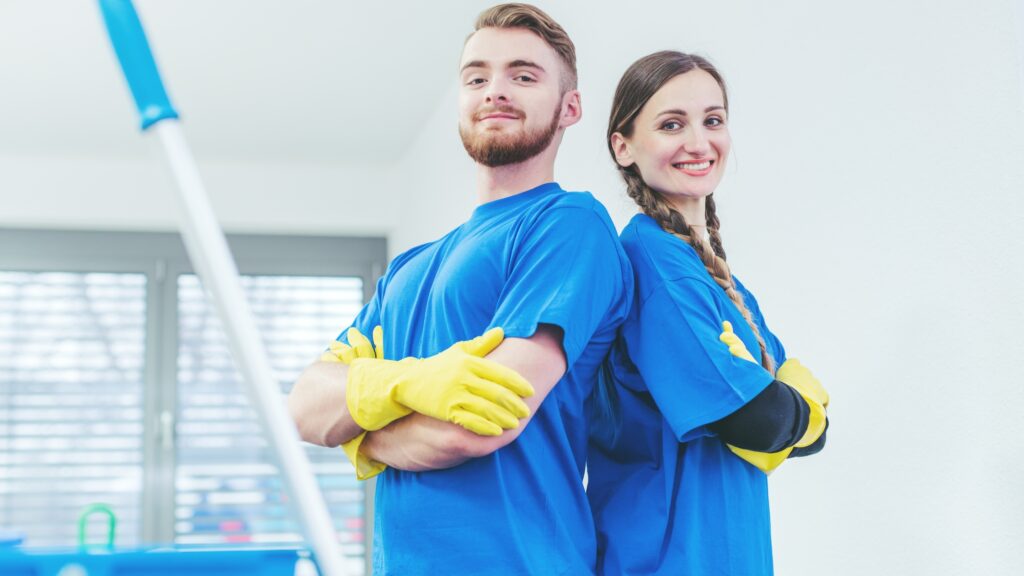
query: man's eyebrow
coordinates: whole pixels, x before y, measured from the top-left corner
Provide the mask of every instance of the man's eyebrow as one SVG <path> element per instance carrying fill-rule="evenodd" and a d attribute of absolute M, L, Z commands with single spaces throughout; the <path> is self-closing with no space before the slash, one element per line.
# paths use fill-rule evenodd
<path fill-rule="evenodd" d="M 508 64 L 508 68 L 522 68 L 524 67 L 537 69 L 541 72 L 546 72 L 544 68 L 538 64 L 532 61 L 521 59 L 516 60 Z"/>
<path fill-rule="evenodd" d="M 523 59 L 518 59 L 508 63 L 507 68 L 533 68 L 543 73 L 547 72 L 544 68 L 535 62 Z M 463 65 L 460 70 L 460 73 L 470 68 L 483 68 L 485 69 L 490 67 L 488 63 L 482 60 L 473 60 Z"/>
<path fill-rule="evenodd" d="M 488 68 L 489 66 L 487 63 L 481 60 L 475 60 L 467 63 L 460 68 L 460 72 L 462 72 L 469 68 Z"/>
<path fill-rule="evenodd" d="M 658 117 L 665 115 L 672 115 L 687 116 L 686 110 L 678 109 L 668 109 L 659 113 L 657 116 Z M 718 105 L 714 105 L 708 107 L 704 109 L 705 114 L 706 113 L 717 110 L 725 110 L 724 106 Z"/>

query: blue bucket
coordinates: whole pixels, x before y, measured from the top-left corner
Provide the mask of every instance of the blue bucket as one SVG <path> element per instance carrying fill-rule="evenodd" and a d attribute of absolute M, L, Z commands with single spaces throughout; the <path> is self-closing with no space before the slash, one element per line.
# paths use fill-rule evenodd
<path fill-rule="evenodd" d="M 220 550 L 208 550 L 164 548 L 149 550 L 112 551 L 99 549 L 24 549 L 9 548 L 0 550 L 0 573 L 4 576 L 56 576 L 73 574 L 81 576 L 293 576 L 300 551 L 296 549 L 263 549 L 255 548 Z"/>

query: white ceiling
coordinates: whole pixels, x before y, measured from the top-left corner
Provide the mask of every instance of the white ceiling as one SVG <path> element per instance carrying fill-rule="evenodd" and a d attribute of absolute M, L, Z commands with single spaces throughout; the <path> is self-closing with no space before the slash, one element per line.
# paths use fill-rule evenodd
<path fill-rule="evenodd" d="M 448 91 L 454 86 L 459 50 L 478 12 L 499 0 L 390 1 L 320 0 L 135 0 L 173 101 L 183 116 L 192 146 L 200 160 L 305 161 L 352 165 L 391 164 L 401 159 L 432 114 L 454 104 Z M 815 105 L 831 105 L 847 91 L 851 71 L 880 64 L 861 62 L 863 38 L 895 48 L 894 56 L 881 64 L 914 70 L 927 61 L 901 44 L 909 29 L 926 38 L 938 33 L 934 26 L 920 27 L 924 17 L 915 3 L 824 3 L 802 0 L 713 2 L 662 0 L 625 4 L 615 0 L 537 0 L 538 4 L 565 26 L 576 42 L 586 114 L 574 138 L 585 139 L 603 156 L 600 142 L 609 102 L 619 75 L 638 56 L 657 49 L 674 48 L 711 55 L 729 79 L 737 118 L 746 111 L 764 117 L 793 98 L 777 88 L 811 73 L 832 78 L 812 85 L 804 99 Z M 103 29 L 95 0 L 0 0 L 0 156 L 147 157 L 151 151 L 139 144 L 135 110 Z M 811 54 L 833 57 L 838 65 L 805 69 L 801 63 Z M 879 6 L 885 6 L 886 18 L 878 18 Z M 985 24 L 981 16 L 968 24 Z"/>
<path fill-rule="evenodd" d="M 314 0 L 139 0 L 135 1 L 174 104 L 182 115 L 197 155 L 208 158 L 380 162 L 401 154 L 454 80 L 459 49 L 476 13 L 488 3 L 467 1 L 384 3 Z M 103 28 L 95 1 L 89 0 L 0 0 L 0 155 L 137 156 L 148 152 L 139 145 L 136 115 Z"/>

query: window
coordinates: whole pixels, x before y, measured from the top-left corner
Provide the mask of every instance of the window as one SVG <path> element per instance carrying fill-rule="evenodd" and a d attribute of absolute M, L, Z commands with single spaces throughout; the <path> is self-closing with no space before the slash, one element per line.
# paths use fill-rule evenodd
<path fill-rule="evenodd" d="M 118 518 L 117 545 L 128 546 L 145 543 L 212 544 L 291 544 L 301 540 L 294 510 L 288 505 L 275 459 L 233 364 L 221 327 L 176 235 L 153 234 L 44 232 L 0 230 L 0 526 L 25 531 L 28 545 L 74 545 L 78 511 L 91 502 L 111 504 Z M 385 243 L 381 239 L 237 236 L 230 240 L 271 364 L 284 394 L 303 368 L 351 321 L 369 295 L 385 261 Z M 346 553 L 361 565 L 366 554 L 366 495 L 340 450 L 306 448 Z"/>
<path fill-rule="evenodd" d="M 102 500 L 117 509 L 125 545 L 138 542 L 143 469 L 142 446 L 143 419 L 142 406 L 146 277 L 142 274 L 23 272 L 0 271 L 0 527 L 16 528 L 29 534 L 33 545 L 65 545 L 75 543 L 77 514 L 88 504 Z"/>

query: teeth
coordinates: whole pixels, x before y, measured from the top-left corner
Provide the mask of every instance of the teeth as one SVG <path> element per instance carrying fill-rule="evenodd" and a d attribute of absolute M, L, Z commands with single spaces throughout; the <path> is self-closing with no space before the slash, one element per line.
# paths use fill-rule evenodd
<path fill-rule="evenodd" d="M 690 170 L 697 171 L 704 170 L 710 167 L 711 163 L 710 161 L 705 161 L 698 163 L 681 163 L 674 165 L 677 167 L 686 170 Z"/>

